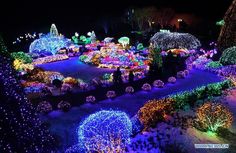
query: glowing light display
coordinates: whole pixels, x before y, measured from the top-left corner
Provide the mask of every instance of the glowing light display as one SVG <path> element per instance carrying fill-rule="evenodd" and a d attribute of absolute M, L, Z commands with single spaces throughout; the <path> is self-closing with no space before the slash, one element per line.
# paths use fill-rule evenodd
<path fill-rule="evenodd" d="M 86 97 L 86 102 L 90 103 L 94 103 L 96 100 L 97 99 L 93 96 L 91 95 Z"/>
<path fill-rule="evenodd" d="M 88 152 L 123 152 L 126 146 L 126 145 L 130 143 L 130 136 L 132 133 L 132 123 L 126 113 L 119 111 L 114 111 L 102 110 L 91 115 L 84 120 L 78 128 L 78 141 L 81 147 L 81 149 L 83 149 Z"/>
<path fill-rule="evenodd" d="M 116 92 L 114 91 L 108 91 L 106 94 L 107 98 L 112 98 L 116 97 Z"/>
<path fill-rule="evenodd" d="M 146 83 L 144 85 L 143 83 L 142 89 L 145 91 L 150 91 L 152 87 L 151 86 L 150 84 Z"/>
<path fill-rule="evenodd" d="M 147 101 L 143 107 L 138 111 L 138 117 L 140 121 L 144 126 L 145 130 L 146 129 L 152 126 L 156 126 L 157 122 L 163 120 L 165 116 L 166 115 L 170 113 L 173 109 L 173 99 L 169 98 L 164 99 L 156 100 L 157 99 Z"/>
<path fill-rule="evenodd" d="M 184 71 L 181 71 L 177 72 L 177 78 L 185 78 L 186 76 Z"/>
<path fill-rule="evenodd" d="M 125 92 L 130 94 L 133 93 L 134 93 L 134 88 L 132 86 L 128 86 L 127 88 L 126 86 Z"/>
<path fill-rule="evenodd" d="M 218 26 L 222 26 L 226 23 L 225 22 L 224 20 L 219 20 L 221 21 L 217 21 L 216 24 Z"/>
<path fill-rule="evenodd" d="M 174 77 L 169 77 L 168 80 L 169 83 L 175 83 L 176 82 L 176 78 Z"/>
<path fill-rule="evenodd" d="M 164 82 L 160 80 L 156 80 L 153 82 L 153 86 L 157 88 L 163 88 L 164 86 Z"/>
<path fill-rule="evenodd" d="M 199 108 L 198 107 L 197 114 L 197 120 L 200 124 L 201 128 L 212 131 L 212 132 L 216 132 L 218 128 L 222 127 L 227 128 L 232 124 L 233 120 L 233 116 L 231 112 L 224 106 L 222 104 L 216 103 L 207 102 Z"/>
<path fill-rule="evenodd" d="M 45 35 L 40 36 L 39 39 L 37 39 L 31 43 L 29 50 L 30 53 L 38 53 L 40 54 L 44 52 L 48 52 L 54 55 L 62 48 L 66 48 L 71 44 L 72 44 L 71 40 L 68 39 L 61 35 L 59 35 L 55 25 L 53 23 L 50 30 L 50 33 Z"/>
<path fill-rule="evenodd" d="M 118 41 L 121 45 L 122 44 L 123 47 L 127 47 L 125 46 L 129 45 L 130 41 L 131 40 L 127 37 L 122 37 L 118 39 Z"/>
<path fill-rule="evenodd" d="M 196 49 L 200 47 L 201 45 L 200 41 L 194 36 L 188 33 L 179 33 L 173 32 L 175 33 L 167 32 L 157 32 L 150 40 L 150 41 L 154 46 L 155 47 L 159 47 L 163 50 L 176 49 L 183 49 L 185 48 L 189 50 L 194 49 Z"/>
<path fill-rule="evenodd" d="M 61 110 L 66 112 L 67 110 L 68 112 L 71 107 L 71 104 L 69 102 L 65 101 L 60 101 L 62 102 L 58 103 L 57 108 Z"/>
<path fill-rule="evenodd" d="M 236 64 L 236 46 L 234 46 L 227 49 L 225 49 L 220 59 L 220 62 L 224 65 L 232 65 Z"/>

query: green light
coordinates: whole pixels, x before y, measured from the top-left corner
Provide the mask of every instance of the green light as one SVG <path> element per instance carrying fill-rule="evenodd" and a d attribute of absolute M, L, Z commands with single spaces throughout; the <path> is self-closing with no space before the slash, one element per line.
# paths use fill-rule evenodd
<path fill-rule="evenodd" d="M 211 131 L 207 131 L 207 135 L 212 137 L 217 135 L 215 134 L 217 133 L 215 133 Z"/>
<path fill-rule="evenodd" d="M 217 24 L 215 25 L 219 26 L 223 26 L 225 24 L 224 20 L 221 20 L 215 23 Z"/>

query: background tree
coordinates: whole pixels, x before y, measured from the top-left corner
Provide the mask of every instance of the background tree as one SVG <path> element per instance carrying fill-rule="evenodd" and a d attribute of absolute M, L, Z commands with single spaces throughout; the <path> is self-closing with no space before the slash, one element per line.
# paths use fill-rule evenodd
<path fill-rule="evenodd" d="M 156 12 L 156 16 L 155 18 L 157 23 L 159 23 L 162 27 L 169 24 L 171 20 L 174 16 L 175 15 L 175 11 L 173 9 L 169 8 L 163 8 L 161 9 Z"/>
<path fill-rule="evenodd" d="M 225 49 L 231 47 L 235 46 L 236 44 L 236 0 L 233 0 L 233 1 L 226 13 L 224 17 L 224 21 L 225 23 L 222 28 L 218 39 L 218 47 L 221 52 Z"/>
<path fill-rule="evenodd" d="M 23 92 L 23 88 L 20 86 L 20 82 L 17 78 L 16 73 L 12 66 L 12 61 L 9 57 L 8 53 L 4 45 L 1 36 L 0 39 L 0 74 L 0 109 L 0 152 L 5 153 L 5 152 L 10 153 L 16 152 L 23 153 L 27 152 L 31 153 L 33 152 L 37 153 L 50 152 L 55 150 L 54 145 L 54 141 L 53 137 L 49 133 L 49 132 L 39 119 L 37 115 L 35 110 L 31 104 L 27 99 Z"/>
<path fill-rule="evenodd" d="M 141 8 L 131 9 L 131 11 L 128 11 L 127 14 L 128 17 L 127 18 L 128 23 L 133 27 L 137 26 L 138 30 L 143 31 L 152 30 L 154 27 L 155 26 L 159 24 L 162 27 L 169 24 L 171 20 L 174 16 L 175 12 L 174 10 L 170 8 L 156 9 L 156 7 L 143 7 L 145 8 Z"/>

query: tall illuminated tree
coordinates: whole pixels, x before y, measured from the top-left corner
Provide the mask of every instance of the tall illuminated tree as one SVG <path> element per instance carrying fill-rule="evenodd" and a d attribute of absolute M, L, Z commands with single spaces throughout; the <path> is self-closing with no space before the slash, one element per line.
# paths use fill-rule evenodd
<path fill-rule="evenodd" d="M 163 72 L 162 71 L 163 62 L 161 54 L 161 49 L 158 47 L 154 48 L 153 46 L 150 46 L 149 50 L 150 52 L 149 56 L 150 60 L 150 67 L 149 71 L 151 75 L 159 75 Z"/>
<path fill-rule="evenodd" d="M 224 21 L 225 23 L 222 28 L 218 39 L 218 47 L 222 52 L 225 49 L 236 45 L 236 0 L 233 0 L 233 1 L 226 13 L 224 17 Z"/>
<path fill-rule="evenodd" d="M 20 86 L 20 82 L 17 78 L 16 73 L 12 66 L 12 60 L 10 59 L 5 46 L 1 40 L 0 45 L 0 98 L 0 153 L 11 153 L 16 152 L 23 153 L 39 153 L 50 152 L 54 150 L 54 140 L 47 129 L 43 125 L 39 119 L 33 107 L 26 97 L 23 92 L 23 88 Z"/>
<path fill-rule="evenodd" d="M 59 36 L 59 34 L 55 24 L 52 24 L 50 30 L 50 35 L 53 36 Z"/>

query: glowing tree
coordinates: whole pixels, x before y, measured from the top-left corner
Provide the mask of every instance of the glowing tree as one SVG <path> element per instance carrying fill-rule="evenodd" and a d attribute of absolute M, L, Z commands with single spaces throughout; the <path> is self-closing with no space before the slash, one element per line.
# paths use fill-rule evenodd
<path fill-rule="evenodd" d="M 11 60 L 9 58 L 10 55 L 6 56 L 7 54 L 6 48 L 4 46 L 1 41 L 0 48 L 0 95 L 1 99 L 0 108 L 0 117 L 1 115 L 0 124 L 0 152 L 5 153 L 22 152 L 26 153 L 26 152 L 30 153 L 34 152 L 36 153 L 49 152 L 54 151 L 54 139 L 50 136 L 49 132 L 43 125 L 39 119 L 33 107 L 24 94 L 23 89 L 20 85 L 20 83 L 12 66 Z"/>
<path fill-rule="evenodd" d="M 162 50 L 177 49 L 196 49 L 200 47 L 201 45 L 200 41 L 194 36 L 188 33 L 179 33 L 173 32 L 175 33 L 167 32 L 157 32 L 150 40 L 150 41 L 154 46 L 154 48 L 158 47 L 162 49 Z"/>
<path fill-rule="evenodd" d="M 50 34 L 52 37 L 56 37 L 60 35 L 59 34 L 55 24 L 52 24 L 50 30 Z"/>
<path fill-rule="evenodd" d="M 91 43 L 95 43 L 96 41 L 96 36 L 94 31 L 91 32 L 90 40 L 91 38 Z"/>
<path fill-rule="evenodd" d="M 199 108 L 198 107 L 197 114 L 197 121 L 202 129 L 209 131 L 216 132 L 218 128 L 223 127 L 221 128 L 226 128 L 230 127 L 233 121 L 233 116 L 229 110 L 224 106 L 222 104 L 216 103 L 207 102 Z"/>
<path fill-rule="evenodd" d="M 132 133 L 132 124 L 129 118 L 126 114 L 126 113 L 119 111 L 110 111 L 104 110 L 95 113 L 86 118 L 81 124 L 78 128 L 78 137 L 81 148 L 88 152 L 124 152 L 126 145 L 130 143 L 130 136 Z"/>
<path fill-rule="evenodd" d="M 78 40 L 79 35 L 76 31 L 74 36 L 72 36 L 73 43 L 74 42 L 76 44 L 80 43 L 79 42 L 79 38 Z"/>
<path fill-rule="evenodd" d="M 236 0 L 233 0 L 233 1 L 226 13 L 224 17 L 224 24 L 221 30 L 218 40 L 218 48 L 221 50 L 219 51 L 224 51 L 225 48 L 231 47 L 236 45 L 236 36 L 235 32 L 236 28 Z"/>
<path fill-rule="evenodd" d="M 161 54 L 161 49 L 159 48 L 153 48 L 153 46 L 150 46 L 150 50 L 149 48 L 150 53 L 149 56 L 151 60 L 150 61 L 150 68 L 149 72 L 152 74 L 156 75 L 158 72 L 160 75 L 162 68 L 163 62 Z"/>

